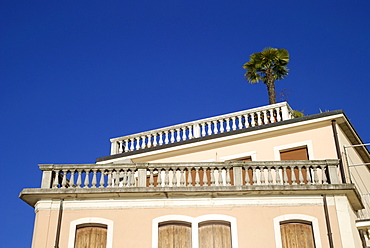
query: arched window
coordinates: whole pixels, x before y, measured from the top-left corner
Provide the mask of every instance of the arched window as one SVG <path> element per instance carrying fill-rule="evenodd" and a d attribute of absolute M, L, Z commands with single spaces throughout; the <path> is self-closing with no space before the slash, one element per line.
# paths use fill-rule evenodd
<path fill-rule="evenodd" d="M 87 248 L 85 247 L 94 248 L 106 248 L 107 240 L 107 226 L 96 223 L 92 223 L 90 224 L 86 224 L 78 225 L 76 229 L 75 239 L 75 243 L 74 248 Z"/>
<path fill-rule="evenodd" d="M 192 243 L 191 224 L 192 223 L 184 222 L 163 222 L 158 224 L 158 248 L 168 248 L 172 247 L 191 248 Z"/>
<path fill-rule="evenodd" d="M 281 222 L 280 225 L 281 236 L 282 244 L 282 248 L 315 248 L 314 236 L 313 233 L 312 226 L 311 222 L 302 221 L 298 220 L 295 221 L 291 220 L 292 221 Z"/>
<path fill-rule="evenodd" d="M 231 227 L 230 222 L 222 221 L 206 221 L 198 224 L 199 240 L 199 248 L 230 248 L 232 247 L 231 238 Z"/>

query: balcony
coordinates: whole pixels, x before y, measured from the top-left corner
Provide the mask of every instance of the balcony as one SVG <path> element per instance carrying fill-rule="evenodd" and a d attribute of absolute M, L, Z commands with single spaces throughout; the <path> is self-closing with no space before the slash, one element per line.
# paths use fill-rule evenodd
<path fill-rule="evenodd" d="M 111 139 L 111 155 L 114 155 L 131 152 L 153 147 L 157 147 L 169 144 L 190 140 L 196 138 L 204 137 L 216 134 L 231 132 L 237 130 L 249 128 L 283 121 L 294 118 L 293 111 L 286 102 L 274 104 L 265 106 L 228 114 L 212 117 L 194 121 L 171 126 L 144 132 L 134 134 Z"/>
<path fill-rule="evenodd" d="M 109 199 L 116 197 L 134 199 L 168 198 L 201 197 L 230 197 L 261 194 L 266 195 L 303 195 L 339 193 L 346 194 L 357 210 L 363 207 L 356 189 L 352 184 L 341 184 L 338 177 L 338 160 L 310 160 L 308 161 L 241 161 L 219 162 L 169 163 L 86 164 L 68 165 L 40 165 L 43 175 L 40 189 L 24 189 L 21 193 L 20 197 L 32 206 L 41 198 L 54 199 L 94 198 Z"/>

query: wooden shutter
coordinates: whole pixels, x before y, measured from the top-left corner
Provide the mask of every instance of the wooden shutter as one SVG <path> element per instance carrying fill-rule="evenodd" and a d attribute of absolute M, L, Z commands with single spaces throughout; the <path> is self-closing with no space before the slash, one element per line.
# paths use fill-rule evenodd
<path fill-rule="evenodd" d="M 75 248 L 106 248 L 107 236 L 107 228 L 105 227 L 91 226 L 88 226 L 84 227 L 79 227 L 76 229 L 75 244 Z"/>
<path fill-rule="evenodd" d="M 301 223 L 285 223 L 280 225 L 282 243 L 282 247 L 285 248 L 315 248 L 315 246 L 312 228 L 311 224 Z"/>
<path fill-rule="evenodd" d="M 199 248 L 231 248 L 231 232 L 230 223 L 226 222 L 204 222 L 199 224 Z"/>
<path fill-rule="evenodd" d="M 191 248 L 191 227 L 190 223 L 164 223 L 166 224 L 161 224 L 159 225 L 158 236 L 158 248 Z"/>
<path fill-rule="evenodd" d="M 282 151 L 280 152 L 280 156 L 281 160 L 308 160 L 308 154 L 307 147 L 300 147 L 302 148 L 298 148 L 286 151 Z"/>

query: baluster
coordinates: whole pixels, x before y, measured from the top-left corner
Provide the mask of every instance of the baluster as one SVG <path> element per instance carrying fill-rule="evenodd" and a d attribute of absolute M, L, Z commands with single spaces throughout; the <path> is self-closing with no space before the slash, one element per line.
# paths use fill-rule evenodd
<path fill-rule="evenodd" d="M 117 171 L 115 170 L 113 171 L 112 172 L 112 176 L 111 180 L 112 184 L 112 187 L 116 187 L 117 179 Z"/>
<path fill-rule="evenodd" d="M 156 147 L 158 145 L 157 140 L 157 133 L 154 133 L 153 136 L 153 146 Z"/>
<path fill-rule="evenodd" d="M 180 130 L 180 128 L 179 128 L 177 129 L 176 130 L 176 140 L 177 142 L 181 141 Z"/>
<path fill-rule="evenodd" d="M 130 151 L 133 151 L 134 149 L 134 140 L 136 139 L 132 138 L 130 140 L 131 142 L 130 147 Z"/>
<path fill-rule="evenodd" d="M 158 173 L 157 186 L 158 188 L 158 186 L 160 187 L 164 186 L 162 184 L 162 173 L 161 169 L 158 169 Z"/>
<path fill-rule="evenodd" d="M 215 186 L 215 180 L 214 171 L 214 167 L 211 167 L 210 170 L 210 174 L 211 178 L 210 182 L 211 180 L 211 186 Z"/>
<path fill-rule="evenodd" d="M 236 125 L 235 121 L 236 117 L 234 115 L 232 118 L 231 116 L 232 122 L 232 130 L 236 130 Z"/>
<path fill-rule="evenodd" d="M 293 185 L 297 185 L 295 172 L 295 168 L 294 165 L 291 169 L 291 177 L 292 183 Z"/>
<path fill-rule="evenodd" d="M 258 171 L 257 170 L 257 166 L 253 167 L 252 166 L 252 170 L 253 176 L 252 174 L 253 185 L 254 185 L 258 184 L 257 175 Z"/>
<path fill-rule="evenodd" d="M 75 187 L 74 180 L 75 169 L 74 171 L 73 168 L 70 172 L 71 175 L 69 181 L 69 186 L 71 187 Z"/>
<path fill-rule="evenodd" d="M 79 189 L 81 186 L 81 178 L 82 170 L 78 169 L 80 170 L 77 170 L 78 175 L 77 176 L 77 180 L 76 185 Z"/>
<path fill-rule="evenodd" d="M 230 118 L 226 118 L 225 121 L 226 119 L 226 131 L 229 132 L 231 130 L 230 125 Z"/>
<path fill-rule="evenodd" d="M 217 184 L 218 186 L 222 186 L 223 184 L 222 169 L 223 168 L 217 168 L 218 174 L 218 179 Z"/>
<path fill-rule="evenodd" d="M 85 177 L 84 184 L 84 188 L 88 188 L 89 184 L 89 171 L 86 171 L 85 169 Z"/>
<path fill-rule="evenodd" d="M 52 186 L 54 188 L 58 188 L 59 180 L 59 171 L 55 171 L 55 175 Z"/>
<path fill-rule="evenodd" d="M 140 137 L 137 137 L 136 140 L 136 148 L 135 146 L 136 150 L 138 150 L 140 149 Z"/>
<path fill-rule="evenodd" d="M 265 179 L 265 172 L 263 167 L 261 170 L 260 168 L 260 182 L 263 186 L 264 185 L 266 184 Z"/>
<path fill-rule="evenodd" d="M 173 143 L 174 143 L 175 139 L 175 135 L 174 134 L 175 130 L 171 129 L 170 131 L 171 135 L 170 142 Z"/>
<path fill-rule="evenodd" d="M 242 129 L 243 128 L 242 117 L 243 116 L 238 116 L 238 129 Z"/>
<path fill-rule="evenodd" d="M 123 169 L 119 171 L 119 175 L 118 178 L 119 182 L 118 185 L 124 187 L 128 187 L 130 183 L 130 177 L 132 172 L 127 169 Z M 121 179 L 122 177 L 122 181 Z"/>
<path fill-rule="evenodd" d="M 225 129 L 224 128 L 224 120 L 222 119 L 219 120 L 220 124 L 220 133 L 223 133 Z"/>
<path fill-rule="evenodd" d="M 212 130 L 211 125 L 212 123 L 211 122 L 207 122 L 208 132 L 207 134 L 210 135 L 212 134 Z"/>
<path fill-rule="evenodd" d="M 67 177 L 67 170 L 62 170 L 62 181 L 61 188 L 66 188 L 67 179 L 66 175 Z"/>
<path fill-rule="evenodd" d="M 163 132 L 160 132 L 159 135 L 159 145 L 162 145 L 163 143 Z"/>
<path fill-rule="evenodd" d="M 276 112 L 277 122 L 280 122 L 282 120 L 281 116 L 281 112 L 280 108 L 276 108 Z"/>
<path fill-rule="evenodd" d="M 203 167 L 203 186 L 208 186 L 208 182 L 207 171 L 207 167 Z"/>
<path fill-rule="evenodd" d="M 183 141 L 187 140 L 186 131 L 186 127 L 182 127 L 182 133 L 183 131 L 182 135 L 182 139 Z"/>
<path fill-rule="evenodd" d="M 113 171 L 109 171 L 106 173 L 108 173 L 108 177 L 107 181 L 108 179 L 107 186 L 108 187 L 112 187 L 112 182 L 113 184 L 112 179 L 112 175 Z"/>
<path fill-rule="evenodd" d="M 314 184 L 318 184 L 319 180 L 317 172 L 317 167 L 314 167 L 313 170 L 314 175 L 313 180 L 314 178 Z"/>
<path fill-rule="evenodd" d="M 97 181 L 96 180 L 96 173 L 97 169 L 93 169 L 92 172 L 93 170 L 93 175 L 92 179 L 91 188 L 96 188 Z"/>
<path fill-rule="evenodd" d="M 165 133 L 165 138 L 164 143 L 167 144 L 169 143 L 168 131 L 163 132 Z"/>
<path fill-rule="evenodd" d="M 165 168 L 165 179 L 164 183 L 165 187 L 168 187 L 169 185 L 169 169 L 167 168 Z"/>
<path fill-rule="evenodd" d="M 243 185 L 245 180 L 245 185 L 250 185 L 254 182 L 252 181 L 251 180 L 251 179 L 249 175 L 249 168 L 251 167 L 246 167 L 248 166 L 244 167 L 245 171 L 245 178 L 242 178 L 242 183 Z M 253 176 L 253 172 L 252 170 L 252 174 Z"/>
<path fill-rule="evenodd" d="M 276 173 L 276 184 L 278 185 L 282 184 L 281 178 L 280 175 L 280 169 L 278 168 L 277 167 L 275 171 Z"/>
<path fill-rule="evenodd" d="M 134 187 L 135 185 L 135 172 L 133 171 L 131 171 L 130 178 L 130 187 Z"/>
<path fill-rule="evenodd" d="M 146 147 L 145 136 L 141 136 L 141 142 L 142 140 L 141 149 L 144 149 Z M 140 141 L 140 138 L 139 139 Z"/>
<path fill-rule="evenodd" d="M 128 140 L 125 140 L 125 147 L 124 151 L 127 152 L 129 151 L 128 142 Z"/>
<path fill-rule="evenodd" d="M 181 168 L 180 169 L 180 185 L 181 187 L 185 186 L 185 168 L 183 167 Z"/>
<path fill-rule="evenodd" d="M 186 186 L 191 187 L 192 185 L 192 177 L 191 172 L 192 174 L 192 169 L 190 166 L 188 169 L 188 185 Z"/>
<path fill-rule="evenodd" d="M 269 167 L 267 170 L 268 174 L 268 185 L 272 185 L 273 183 L 273 179 L 271 169 L 273 168 Z M 276 173 L 276 170 L 275 171 Z"/>
<path fill-rule="evenodd" d="M 104 187 L 104 170 L 100 170 L 100 173 L 101 177 L 100 175 L 99 188 L 100 188 Z"/>
<path fill-rule="evenodd" d="M 214 127 L 213 131 L 215 135 L 216 134 L 218 133 L 217 123 L 219 123 L 217 121 L 213 121 Z"/>
<path fill-rule="evenodd" d="M 268 110 L 270 123 L 272 123 L 276 122 L 274 116 L 274 111 L 275 110 L 272 109 Z"/>
<path fill-rule="evenodd" d="M 307 184 L 311 184 L 312 183 L 311 178 L 311 174 L 310 169 L 307 165 L 306 168 L 306 176 Z"/>
<path fill-rule="evenodd" d="M 150 133 L 148 136 L 147 134 L 147 148 L 150 148 L 152 146 L 151 141 L 151 137 L 152 137 Z"/>
<path fill-rule="evenodd" d="M 284 166 L 283 169 L 283 177 L 284 185 L 289 185 L 288 177 L 287 172 L 288 167 L 286 166 Z"/>
<path fill-rule="evenodd" d="M 119 153 L 122 153 L 124 151 L 123 148 L 123 141 L 121 141 L 123 140 L 119 141 Z"/>
<path fill-rule="evenodd" d="M 195 186 L 200 186 L 199 170 L 199 167 L 195 167 Z"/>
<path fill-rule="evenodd" d="M 153 168 L 149 169 L 149 175 L 150 173 L 149 182 L 149 187 L 154 187 L 154 182 L 153 169 L 151 169 Z"/>
<path fill-rule="evenodd" d="M 326 168 L 322 168 L 321 171 L 322 169 L 322 183 L 324 184 L 328 184 L 328 182 L 326 174 Z"/>
<path fill-rule="evenodd" d="M 247 128 L 249 127 L 248 116 L 248 114 L 245 114 L 244 117 L 244 127 Z"/>
<path fill-rule="evenodd" d="M 251 127 L 254 127 L 256 124 L 256 113 L 252 113 L 251 115 L 250 113 L 251 121 Z"/>
<path fill-rule="evenodd" d="M 262 122 L 261 113 L 259 110 L 257 113 L 257 121 L 258 125 L 262 125 Z"/>
<path fill-rule="evenodd" d="M 193 126 L 188 126 L 189 134 L 188 133 L 188 138 L 191 139 L 193 138 L 192 127 Z"/>
<path fill-rule="evenodd" d="M 298 166 L 298 170 L 299 176 L 298 180 L 299 180 L 298 184 L 304 184 L 304 179 L 303 175 L 302 166 Z"/>
<path fill-rule="evenodd" d="M 267 111 L 265 110 L 263 110 L 263 115 L 264 117 L 263 122 L 264 124 L 268 124 Z"/>
<path fill-rule="evenodd" d="M 231 185 L 230 173 L 230 169 L 228 166 L 226 169 L 226 184 L 227 186 Z"/>
<path fill-rule="evenodd" d="M 177 185 L 177 169 L 176 168 L 172 170 L 173 174 L 172 181 L 172 187 L 176 187 Z"/>
<path fill-rule="evenodd" d="M 206 136 L 206 123 L 201 123 L 201 127 L 202 129 L 201 133 L 202 137 Z"/>

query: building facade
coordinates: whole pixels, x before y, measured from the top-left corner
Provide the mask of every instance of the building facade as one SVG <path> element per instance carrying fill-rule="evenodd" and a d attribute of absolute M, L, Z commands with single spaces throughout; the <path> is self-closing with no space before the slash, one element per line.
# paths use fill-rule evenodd
<path fill-rule="evenodd" d="M 84 247 L 141 247 L 164 248 L 180 247 L 203 248 L 274 247 L 278 248 L 309 247 L 323 248 L 330 247 L 367 247 L 370 227 L 369 199 L 370 187 L 370 154 L 343 111 L 334 111 L 296 118 L 286 102 L 209 118 L 111 139 L 111 155 L 97 159 L 96 164 L 57 165 L 53 164 L 39 165 L 43 173 L 41 187 L 36 189 L 24 189 L 19 197 L 35 208 L 36 213 L 33 240 L 33 248 L 53 247 L 77 248 Z"/>

